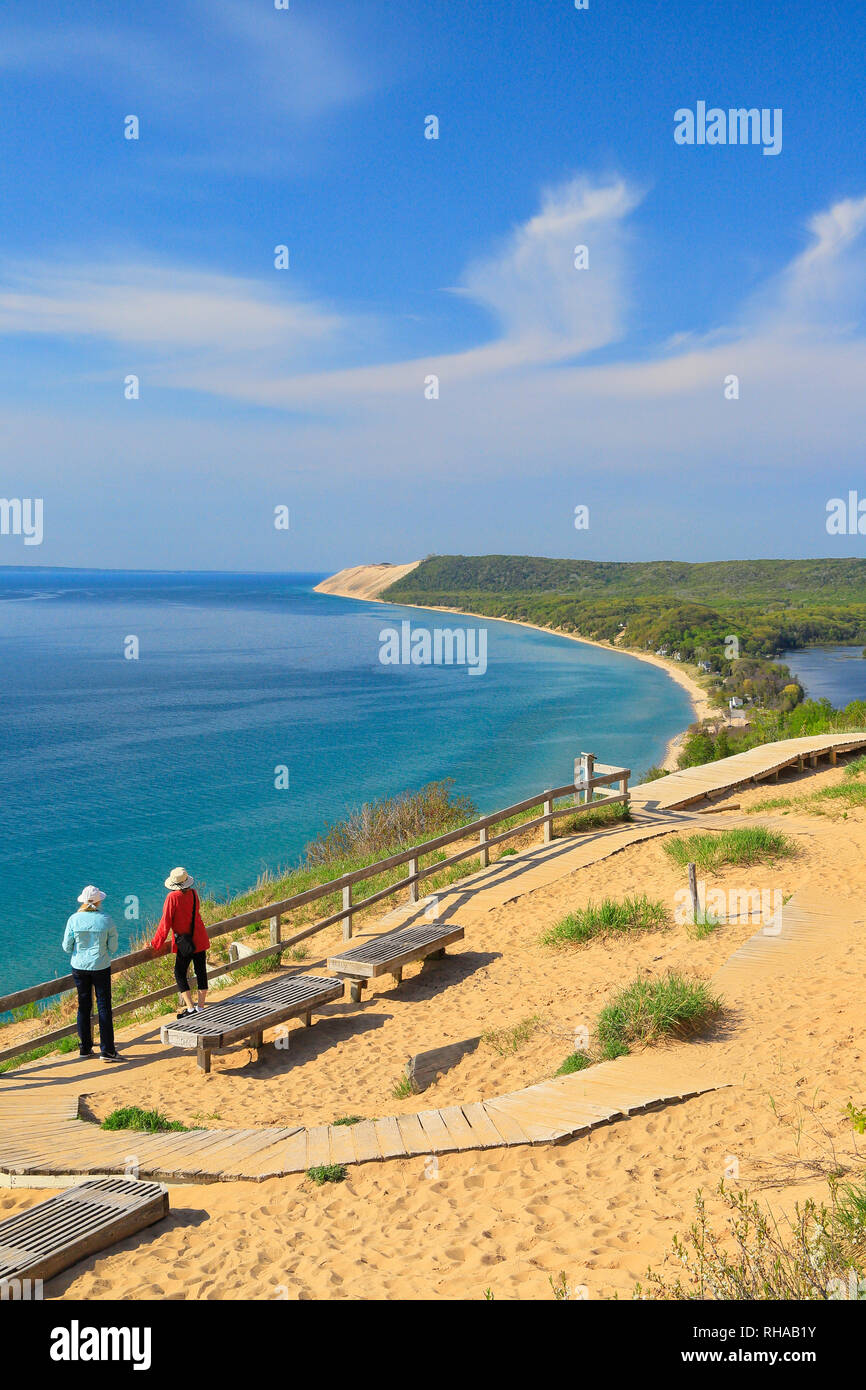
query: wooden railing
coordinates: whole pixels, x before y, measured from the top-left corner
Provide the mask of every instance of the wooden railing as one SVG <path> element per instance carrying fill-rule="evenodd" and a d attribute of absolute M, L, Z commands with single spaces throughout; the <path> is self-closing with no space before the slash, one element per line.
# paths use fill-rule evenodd
<path fill-rule="evenodd" d="M 582 754 L 575 761 L 574 781 L 566 786 L 546 790 L 536 795 L 379 861 L 289 897 L 208 925 L 211 940 L 267 920 L 270 926 L 270 944 L 263 949 L 208 970 L 210 980 L 270 956 L 279 957 L 282 951 L 338 923 L 342 923 L 344 940 L 351 938 L 355 914 L 407 889 L 410 903 L 418 901 L 418 885 L 427 877 L 439 873 L 469 857 L 479 856 L 482 867 L 488 867 L 490 848 L 539 825 L 544 827 L 544 843 L 550 843 L 555 819 L 616 804 L 627 804 L 630 770 L 597 763 L 592 754 Z M 71 974 L 0 997 L 0 1014 L 74 990 L 75 984 Z M 290 936 L 282 936 L 282 915 L 335 893 L 341 893 L 342 907 Z M 38 1035 L 0 1052 L 0 1062 L 74 1035 L 77 1027 L 68 1026 Z M 405 864 L 409 874 L 362 899 L 354 899 L 353 890 L 356 884 Z M 119 974 L 169 952 L 168 945 L 158 952 L 148 947 L 114 958 L 111 964 L 111 974 Z M 112 1008 L 113 1017 L 133 1012 L 177 993 L 174 983 Z M 446 858 L 424 867 L 418 865 L 422 857 L 464 839 L 475 842 Z M 541 803 L 543 814 L 522 821 L 491 837 L 490 828 Z M 553 802 L 567 796 L 573 798 L 569 805 L 555 806 Z"/>

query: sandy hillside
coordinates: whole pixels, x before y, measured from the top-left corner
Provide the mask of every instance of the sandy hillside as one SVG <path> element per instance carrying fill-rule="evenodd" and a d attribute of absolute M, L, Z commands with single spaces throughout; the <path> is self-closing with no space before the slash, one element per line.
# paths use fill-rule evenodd
<path fill-rule="evenodd" d="M 774 867 L 724 871 L 710 879 L 712 887 L 776 889 L 830 915 L 806 962 L 737 987 L 719 1024 L 706 1038 L 654 1051 L 661 1079 L 668 1059 L 697 1048 L 711 1071 L 736 1083 L 726 1089 L 600 1128 L 560 1146 L 495 1150 L 352 1166 L 344 1183 L 317 1188 L 303 1178 L 173 1187 L 170 1222 L 58 1276 L 46 1290 L 53 1297 L 358 1298 L 482 1298 L 488 1286 L 497 1298 L 552 1298 L 549 1279 L 561 1273 L 591 1298 L 628 1297 L 649 1264 L 661 1265 L 673 1235 L 689 1225 L 696 1188 L 711 1192 L 735 1158 L 742 1183 L 781 1212 L 806 1195 L 824 1197 L 828 1172 L 866 1165 L 843 1109 L 848 1101 L 866 1106 L 866 1047 L 862 1035 L 866 933 L 866 810 L 817 816 L 783 805 L 770 812 L 795 840 L 797 856 Z M 573 1045 L 574 1026 L 592 1021 L 616 987 L 671 967 L 710 979 L 757 924 L 732 921 L 701 941 L 681 926 L 559 950 L 540 945 L 539 935 L 571 909 L 596 898 L 641 892 L 670 906 L 683 876 L 653 838 L 489 912 L 466 913 L 467 939 L 444 962 L 408 969 L 402 986 L 375 985 L 361 1007 L 333 1004 L 308 1033 L 297 1027 L 289 1054 L 265 1048 L 258 1063 L 246 1051 L 215 1058 L 212 1075 L 203 1077 L 190 1057 L 163 1051 L 154 1027 L 121 1031 L 120 1043 L 137 1065 L 97 1076 L 88 1089 L 89 1111 L 98 1117 L 120 1103 L 157 1107 L 173 1118 L 216 1126 L 328 1121 L 344 1115 L 376 1116 L 476 1099 L 550 1077 Z M 467 1054 L 420 1097 L 396 1101 L 392 1092 L 408 1054 L 462 1040 Z M 842 767 L 735 794 L 728 804 L 794 798 L 842 780 Z M 530 1020 L 527 1040 L 512 1053 L 491 1033 Z M 0 1213 L 32 1204 L 43 1193 L 0 1192 Z M 42 1074 L 73 1075 L 75 1061 L 32 1063 Z"/>
<path fill-rule="evenodd" d="M 347 568 L 323 581 L 315 587 L 315 592 L 356 599 L 377 599 L 383 590 L 409 574 L 419 565 L 420 560 L 400 565 L 385 563 L 358 566 Z"/>

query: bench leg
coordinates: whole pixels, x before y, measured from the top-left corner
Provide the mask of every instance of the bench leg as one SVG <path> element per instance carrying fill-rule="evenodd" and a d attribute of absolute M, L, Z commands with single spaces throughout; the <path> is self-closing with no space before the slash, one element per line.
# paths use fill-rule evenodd
<path fill-rule="evenodd" d="M 305 1027 L 310 1027 L 312 1020 L 312 1010 L 307 1010 L 303 1017 L 303 1022 Z"/>
<path fill-rule="evenodd" d="M 403 973 L 402 967 L 398 967 L 392 972 L 393 978 L 398 985 L 402 983 Z"/>
<path fill-rule="evenodd" d="M 259 1051 L 263 1044 L 263 1031 L 259 1031 L 251 1036 L 250 1043 L 250 1047 L 257 1052 Z"/>
<path fill-rule="evenodd" d="M 197 1044 L 197 1062 L 199 1067 L 203 1070 L 205 1074 L 209 1074 L 211 1069 L 211 1054 L 203 1039 L 200 1039 Z"/>
<path fill-rule="evenodd" d="M 350 997 L 352 1002 L 357 1003 L 361 1002 L 362 998 L 362 993 L 364 986 L 364 980 L 348 980 Z"/>
<path fill-rule="evenodd" d="M 446 954 L 446 948 L 444 947 L 430 953 L 430 959 L 437 960 L 444 958 Z"/>

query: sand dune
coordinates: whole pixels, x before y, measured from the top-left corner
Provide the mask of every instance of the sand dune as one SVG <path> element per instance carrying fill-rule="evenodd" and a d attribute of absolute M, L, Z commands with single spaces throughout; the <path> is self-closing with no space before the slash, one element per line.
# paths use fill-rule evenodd
<path fill-rule="evenodd" d="M 714 1190 L 733 1158 L 739 1163 L 740 1181 L 781 1212 L 806 1195 L 826 1196 L 826 1175 L 836 1166 L 862 1167 L 844 1105 L 866 1103 L 866 1048 L 862 1036 L 866 927 L 866 812 L 857 810 L 822 817 L 786 816 L 800 854 L 776 869 L 726 870 L 712 879 L 715 886 L 777 888 L 828 915 L 808 967 L 738 985 L 723 1023 L 704 1039 L 653 1050 L 659 1072 L 688 1046 L 737 1081 L 731 1088 L 606 1126 L 558 1147 L 514 1148 L 350 1167 L 345 1183 L 317 1188 L 303 1178 L 173 1188 L 171 1221 L 54 1279 L 48 1297 L 217 1298 L 482 1298 L 488 1286 L 497 1298 L 552 1298 L 549 1279 L 560 1274 L 590 1298 L 627 1297 L 650 1264 L 661 1265 L 673 1235 L 689 1224 L 696 1188 L 707 1191 L 711 1213 L 721 1209 Z M 246 1051 L 215 1058 L 211 1076 L 200 1075 L 190 1057 L 162 1050 L 153 1026 L 122 1031 L 120 1045 L 145 1065 L 97 1076 L 87 1100 L 96 1117 L 125 1102 L 157 1107 L 173 1118 L 214 1126 L 329 1121 L 346 1114 L 374 1116 L 475 1099 L 549 1077 L 573 1046 L 574 1026 L 591 1021 L 614 989 L 638 975 L 654 975 L 672 966 L 709 979 L 756 927 L 745 921 L 729 923 L 702 941 L 680 927 L 558 951 L 539 945 L 539 934 L 571 908 L 603 895 L 642 892 L 670 903 L 682 879 L 658 840 L 649 840 L 487 913 L 467 913 L 467 939 L 446 962 L 409 970 L 402 986 L 375 985 L 359 1009 L 337 1003 L 308 1033 L 299 1028 L 288 1054 L 265 1048 L 258 1063 Z M 500 1055 L 490 1041 L 481 1041 L 422 1096 L 395 1101 L 392 1091 L 408 1054 L 481 1035 L 536 1016 L 529 1042 L 512 1054 Z M 790 793 L 831 784 L 843 776 L 841 768 L 793 778 Z M 0 1213 L 20 1209 L 45 1193 L 0 1192 Z M 32 1066 L 72 1076 L 76 1063 L 60 1059 Z M 741 807 L 768 797 L 766 787 L 735 795 Z"/>
<path fill-rule="evenodd" d="M 420 560 L 400 565 L 393 565 L 387 562 L 370 565 L 361 565 L 344 569 L 315 586 L 315 591 L 336 596 L 359 599 L 377 599 L 384 589 L 402 579 L 420 565 Z"/>

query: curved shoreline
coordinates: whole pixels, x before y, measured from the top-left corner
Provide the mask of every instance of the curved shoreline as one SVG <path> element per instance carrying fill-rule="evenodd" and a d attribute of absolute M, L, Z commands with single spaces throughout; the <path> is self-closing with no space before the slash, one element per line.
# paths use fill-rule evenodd
<path fill-rule="evenodd" d="M 392 604 L 409 608 L 473 617 L 479 620 L 503 622 L 566 638 L 573 641 L 643 661 L 665 671 L 689 696 L 696 722 L 708 717 L 713 711 L 707 693 L 692 675 L 679 664 L 651 653 L 583 637 L 557 628 L 547 627 L 521 619 L 499 617 L 457 608 L 415 603 L 401 603 L 399 599 L 389 599 L 376 593 L 360 594 L 342 586 L 334 587 L 338 575 L 316 586 L 316 591 L 332 596 L 360 601 Z M 683 746 L 688 731 L 688 727 L 668 740 L 663 760 L 659 765 L 667 770 L 676 770 L 678 756 Z"/>

